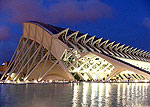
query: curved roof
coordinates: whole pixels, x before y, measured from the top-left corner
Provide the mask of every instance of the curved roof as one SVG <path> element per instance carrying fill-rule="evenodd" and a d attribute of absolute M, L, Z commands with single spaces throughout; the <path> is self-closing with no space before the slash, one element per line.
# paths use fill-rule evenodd
<path fill-rule="evenodd" d="M 150 54 L 148 52 L 144 51 L 136 51 L 141 49 L 134 48 L 127 45 L 124 45 L 120 43 L 116 43 L 113 41 L 102 39 L 101 40 L 99 43 L 99 47 L 101 51 L 102 49 L 102 53 L 104 51 L 107 53 L 117 53 L 121 54 L 120 57 L 126 56 L 124 57 L 126 58 L 130 58 L 131 55 L 133 59 L 138 60 L 147 61 L 145 62 L 150 62 Z M 53 34 L 58 34 L 60 32 L 65 30 L 65 28 L 58 27 L 53 25 L 41 23 L 42 22 L 32 21 L 28 21 L 31 23 L 37 24 L 43 27 L 49 31 Z M 66 36 L 70 35 L 76 32 L 77 31 L 73 31 L 69 29 L 67 32 Z M 88 39 L 93 37 L 93 36 L 87 35 L 86 37 L 85 35 L 83 42 L 84 40 L 84 42 L 88 40 Z M 76 38 L 76 39 L 80 37 L 80 39 L 82 35 L 83 37 L 85 34 L 78 32 Z M 99 39 L 100 38 L 98 38 L 94 36 L 94 38 L 92 41 L 94 44 L 95 42 L 95 41 Z M 113 48 L 117 46 L 119 48 Z M 85 48 L 88 50 L 89 50 L 86 46 Z M 109 46 L 107 45 L 112 44 Z M 88 42 L 84 43 L 86 44 Z M 108 54 L 111 55 L 113 54 Z M 105 46 L 105 50 L 104 48 Z M 95 51 L 95 48 L 94 49 Z M 127 51 L 124 51 L 125 50 Z M 144 60 L 143 59 L 144 57 Z"/>
<path fill-rule="evenodd" d="M 8 78 L 13 72 L 17 73 L 13 80 L 16 80 L 22 72 L 27 72 L 27 74 L 24 78 L 24 80 L 26 80 L 31 76 L 34 71 L 37 75 L 36 67 L 39 71 L 39 66 L 41 69 L 39 72 L 38 78 L 33 78 L 35 79 L 42 80 L 57 64 L 62 68 L 62 72 L 66 73 L 66 74 L 70 79 L 68 80 L 74 80 L 74 79 L 70 72 L 71 72 L 71 67 L 78 61 L 84 59 L 87 64 L 86 60 L 88 60 L 92 59 L 93 55 L 94 56 L 104 59 L 97 63 L 104 65 L 105 61 L 109 62 L 106 64 L 110 65 L 111 63 L 113 69 L 111 70 L 111 74 L 106 79 L 106 80 L 116 75 L 123 70 L 128 70 L 138 74 L 150 79 L 150 62 L 150 55 L 148 52 L 135 48 L 135 49 L 129 46 L 123 45 L 119 43 L 112 42 L 108 40 L 104 40 L 103 38 L 97 38 L 94 36 L 90 36 L 87 34 L 83 34 L 76 31 L 69 30 L 69 28 L 65 29 L 66 28 L 57 27 L 52 25 L 34 21 L 29 21 L 31 22 L 24 23 L 23 26 L 23 34 L 21 38 L 18 46 L 10 62 L 11 62 L 7 70 L 4 74 L 1 79 L 3 79 L 5 74 L 14 66 L 12 70 L 11 70 L 7 79 L 10 79 Z M 96 63 L 89 63 L 89 65 L 93 65 L 87 68 L 89 69 Z M 51 62 L 47 65 L 47 60 L 49 60 L 49 58 Z M 30 65 L 30 70 L 25 68 L 27 67 L 28 69 L 27 64 L 28 65 Z M 83 62 L 79 64 L 84 66 L 84 65 Z M 75 69 L 80 67 L 74 66 Z M 44 70 L 46 65 L 46 67 L 49 67 L 45 70 Z M 35 66 L 31 66 L 34 64 L 35 62 Z M 32 64 L 29 63 L 32 61 Z M 88 55 L 88 59 L 86 55 Z M 56 72 L 59 70 L 55 70 Z M 53 64 L 50 66 L 48 65 Z M 96 69 L 97 70 L 100 68 Z"/>

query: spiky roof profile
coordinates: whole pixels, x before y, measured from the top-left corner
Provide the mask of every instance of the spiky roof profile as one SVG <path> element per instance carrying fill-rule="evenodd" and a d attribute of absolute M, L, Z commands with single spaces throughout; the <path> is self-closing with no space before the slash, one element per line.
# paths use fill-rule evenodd
<path fill-rule="evenodd" d="M 56 34 L 65 30 L 67 30 L 67 34 L 65 35 L 67 40 L 72 39 L 70 38 L 74 37 L 75 41 L 80 43 L 83 46 L 89 51 L 97 51 L 102 53 L 105 54 L 112 56 L 121 57 L 132 59 L 143 61 L 150 62 L 150 53 L 146 51 L 136 48 L 125 45 L 126 44 L 117 43 L 114 41 L 106 40 L 102 38 L 98 38 L 95 36 L 91 36 L 87 34 L 83 34 L 78 31 L 73 31 L 68 28 L 67 29 L 63 28 L 48 24 L 45 24 L 40 22 L 34 21 L 29 21 L 32 23 L 37 24 L 42 26 L 53 33 L 54 34 Z"/>
<path fill-rule="evenodd" d="M 7 68 L 5 72 L 1 78 L 2 81 L 5 75 L 9 72 L 8 77 L 5 79 L 8 80 L 10 76 L 12 81 L 15 81 L 19 79 L 23 79 L 24 81 L 29 80 L 36 80 L 40 81 L 45 80 L 62 80 L 73 81 L 76 79 L 75 75 L 77 74 L 81 80 L 99 80 L 106 79 L 106 81 L 114 77 L 114 78 L 120 75 L 119 73 L 124 72 L 129 76 L 132 76 L 127 73 L 135 74 L 133 78 L 141 80 L 146 79 L 150 79 L 150 55 L 148 52 L 119 43 L 115 43 L 114 41 L 106 40 L 102 38 L 98 38 L 95 36 L 91 36 L 87 34 L 83 34 L 78 31 L 73 31 L 68 28 L 66 29 L 48 24 L 46 24 L 39 22 L 34 21 L 28 22 L 23 23 L 23 32 L 16 50 L 13 55 Z M 120 79 L 122 80 L 126 80 L 129 78 L 127 77 Z M 142 75 L 137 78 L 135 75 Z M 15 75 L 13 78 L 11 75 L 14 73 Z"/>

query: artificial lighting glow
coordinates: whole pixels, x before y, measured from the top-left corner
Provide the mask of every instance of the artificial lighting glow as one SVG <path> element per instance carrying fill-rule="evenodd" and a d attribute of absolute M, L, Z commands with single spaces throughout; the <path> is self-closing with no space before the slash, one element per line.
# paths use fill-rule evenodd
<path fill-rule="evenodd" d="M 38 81 L 36 80 L 34 80 L 34 83 L 38 83 Z"/>
<path fill-rule="evenodd" d="M 46 81 L 42 80 L 42 84 L 43 83 Z"/>
<path fill-rule="evenodd" d="M 20 83 L 20 80 L 18 78 L 17 83 Z"/>
<path fill-rule="evenodd" d="M 73 100 L 72 98 L 73 103 L 73 107 L 78 107 L 78 98 L 79 94 L 78 96 L 79 92 L 78 94 L 79 89 L 79 85 L 78 84 L 74 84 L 73 91 Z"/>
<path fill-rule="evenodd" d="M 111 71 L 109 70 L 104 71 L 107 73 L 111 73 Z"/>
<path fill-rule="evenodd" d="M 149 80 L 144 80 L 144 82 L 149 82 Z"/>
<path fill-rule="evenodd" d="M 102 80 L 104 77 L 101 73 L 99 76 Z"/>
<path fill-rule="evenodd" d="M 11 83 L 11 81 L 10 80 L 6 80 L 6 83 Z"/>
<path fill-rule="evenodd" d="M 86 82 L 89 78 L 87 74 L 85 72 L 83 76 L 84 80 L 86 80 Z"/>
<path fill-rule="evenodd" d="M 121 82 L 119 79 L 118 82 Z"/>
<path fill-rule="evenodd" d="M 120 102 L 120 93 L 121 95 L 120 90 L 120 84 L 118 84 L 118 86 L 117 97 L 118 105 Z"/>
<path fill-rule="evenodd" d="M 26 81 L 27 77 L 26 78 L 25 76 L 24 81 Z"/>
<path fill-rule="evenodd" d="M 135 60 L 131 59 L 133 60 L 129 59 L 116 57 L 117 58 L 124 61 L 136 66 L 140 68 L 150 72 L 149 70 L 150 68 L 150 63 L 148 62 L 139 61 Z"/>
<path fill-rule="evenodd" d="M 106 93 L 105 94 L 107 99 L 109 97 L 109 93 L 111 90 L 110 84 L 108 83 L 105 84 L 106 88 Z"/>
<path fill-rule="evenodd" d="M 122 71 L 121 73 L 126 74 L 135 74 L 135 73 L 131 71 L 125 70 L 126 71 Z"/>
<path fill-rule="evenodd" d="M 80 58 L 81 55 L 79 54 L 74 55 L 78 58 Z"/>
<path fill-rule="evenodd" d="M 95 80 L 97 80 L 97 76 L 94 74 L 92 74 L 92 78 Z"/>
<path fill-rule="evenodd" d="M 50 84 L 52 81 L 53 80 L 49 80 Z"/>
<path fill-rule="evenodd" d="M 27 81 L 26 79 L 25 83 L 29 83 L 28 79 Z"/>
<path fill-rule="evenodd" d="M 91 99 L 97 98 L 96 97 L 96 96 L 98 92 L 98 84 L 92 84 L 92 86 Z M 91 105 L 95 105 L 95 101 L 93 99 L 91 102 Z"/>
<path fill-rule="evenodd" d="M 39 78 L 38 81 L 41 81 L 42 78 Z"/>
<path fill-rule="evenodd" d="M 89 83 L 85 83 L 84 81 L 83 85 L 84 89 L 83 87 L 83 99 L 82 97 L 83 101 L 83 104 L 86 105 L 88 99 L 87 98 L 88 91 L 89 87 Z"/>

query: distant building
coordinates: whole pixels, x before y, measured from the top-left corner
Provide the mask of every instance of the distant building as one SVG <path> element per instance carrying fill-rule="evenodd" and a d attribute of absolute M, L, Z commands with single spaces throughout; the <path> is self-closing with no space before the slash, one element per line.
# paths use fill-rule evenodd
<path fill-rule="evenodd" d="M 8 62 L 6 62 L 1 65 L 0 66 L 0 73 L 3 74 L 5 72 L 8 65 Z"/>
<path fill-rule="evenodd" d="M 24 81 L 29 80 L 36 80 L 40 81 L 45 80 L 60 80 L 73 81 L 77 80 L 88 81 L 107 81 L 111 80 L 114 81 L 118 80 L 118 81 L 139 80 L 150 80 L 150 53 L 146 51 L 132 47 L 119 43 L 101 38 L 97 38 L 96 36 L 91 36 L 87 34 L 83 34 L 78 31 L 73 31 L 68 28 L 66 29 L 51 25 L 33 21 L 31 22 L 25 22 L 23 25 L 23 33 L 16 50 L 9 64 L 8 68 L 1 78 L 2 80 L 6 74 L 8 75 L 6 81 L 10 78 L 15 81 L 19 79 Z M 6 66 L 2 67 L 2 71 L 5 71 Z"/>

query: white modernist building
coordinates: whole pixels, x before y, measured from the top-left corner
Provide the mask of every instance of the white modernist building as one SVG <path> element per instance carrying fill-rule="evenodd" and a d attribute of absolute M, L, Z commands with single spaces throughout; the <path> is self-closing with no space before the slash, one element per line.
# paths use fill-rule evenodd
<path fill-rule="evenodd" d="M 32 21 L 30 22 L 25 22 L 23 25 L 23 34 L 20 40 L 17 48 L 5 72 L 1 78 L 1 80 L 13 80 L 15 81 L 19 79 L 24 81 L 29 80 L 35 80 L 39 81 L 46 80 L 65 80 L 69 81 L 82 80 L 93 80 L 91 81 L 104 80 L 108 81 L 111 80 L 126 80 L 130 79 L 135 80 L 150 80 L 150 53 L 146 51 L 135 48 L 119 43 L 112 42 L 108 40 L 104 40 L 103 38 L 98 38 L 95 36 L 90 36 L 87 34 L 83 34 L 78 31 L 72 31 L 68 29 L 65 29 L 51 25 L 42 23 L 40 22 Z"/>

